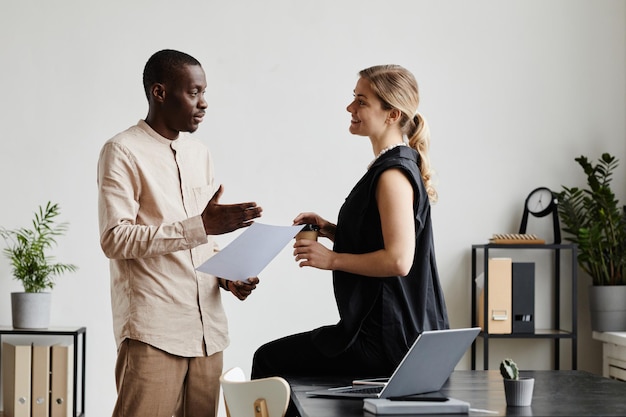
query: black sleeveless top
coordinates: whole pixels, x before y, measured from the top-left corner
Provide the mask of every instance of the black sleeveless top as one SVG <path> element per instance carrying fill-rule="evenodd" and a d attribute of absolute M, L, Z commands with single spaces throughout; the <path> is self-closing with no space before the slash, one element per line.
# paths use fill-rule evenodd
<path fill-rule="evenodd" d="M 399 146 L 381 155 L 351 191 L 339 212 L 334 247 L 334 252 L 358 254 L 372 252 L 384 248 L 380 217 L 375 196 L 377 184 L 381 174 L 387 169 L 398 168 L 404 172 L 411 183 L 414 191 L 414 223 L 416 242 L 413 264 L 408 275 L 382 278 L 369 277 L 333 270 L 333 286 L 340 319 L 336 325 L 322 327 L 314 331 L 313 340 L 318 349 L 327 356 L 335 356 L 346 350 L 356 338 L 366 318 L 374 306 L 379 306 L 379 318 L 382 322 L 381 341 L 389 358 L 396 363 L 400 361 L 419 334 L 424 330 L 447 329 L 449 325 L 444 297 L 440 284 L 436 264 L 429 201 L 419 170 L 419 153 L 408 146 Z"/>

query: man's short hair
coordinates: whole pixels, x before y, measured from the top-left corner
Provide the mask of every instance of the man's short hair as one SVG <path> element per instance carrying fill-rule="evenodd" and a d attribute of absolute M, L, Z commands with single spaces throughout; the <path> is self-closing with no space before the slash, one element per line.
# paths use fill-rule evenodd
<path fill-rule="evenodd" d="M 186 65 L 196 65 L 201 66 L 200 62 L 193 57 L 185 53 L 178 51 L 169 49 L 165 49 L 155 53 L 150 57 L 145 66 L 143 74 L 143 83 L 146 96 L 149 100 L 151 87 L 156 83 L 165 83 L 171 80 L 177 75 L 177 71 L 182 67 Z"/>

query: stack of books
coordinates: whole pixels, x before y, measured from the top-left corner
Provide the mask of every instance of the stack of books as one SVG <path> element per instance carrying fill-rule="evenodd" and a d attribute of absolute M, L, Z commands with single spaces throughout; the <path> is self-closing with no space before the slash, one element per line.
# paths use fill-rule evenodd
<path fill-rule="evenodd" d="M 494 234 L 489 240 L 490 243 L 501 244 L 545 244 L 545 240 L 540 238 L 534 234 Z"/>
<path fill-rule="evenodd" d="M 415 415 L 426 414 L 430 415 L 439 414 L 469 414 L 470 403 L 458 399 L 450 398 L 434 401 L 412 400 L 383 399 L 377 398 L 365 398 L 363 409 L 373 414 L 382 415 L 397 415 L 402 414 Z"/>

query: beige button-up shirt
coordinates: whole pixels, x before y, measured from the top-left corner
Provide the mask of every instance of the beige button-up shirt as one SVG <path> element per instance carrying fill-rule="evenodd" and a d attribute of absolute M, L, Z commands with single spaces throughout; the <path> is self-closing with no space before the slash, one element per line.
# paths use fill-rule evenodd
<path fill-rule="evenodd" d="M 216 190 L 210 154 L 207 148 L 189 135 L 181 133 L 177 140 L 168 140 L 157 133 L 142 120 L 134 126 L 107 141 L 102 148 L 98 164 L 98 197 L 100 243 L 105 254 L 110 260 L 111 291 L 114 333 L 118 346 L 126 338 L 138 340 L 178 356 L 190 357 L 208 355 L 224 350 L 229 343 L 226 318 L 216 277 L 195 271 L 197 267 L 218 250 L 211 237 L 206 236 L 200 215 Z"/>

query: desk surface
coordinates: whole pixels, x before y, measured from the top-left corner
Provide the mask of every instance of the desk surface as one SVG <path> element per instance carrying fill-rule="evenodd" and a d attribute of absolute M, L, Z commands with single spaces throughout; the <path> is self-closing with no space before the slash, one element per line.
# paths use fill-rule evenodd
<path fill-rule="evenodd" d="M 532 406 L 528 407 L 506 407 L 502 378 L 497 370 L 491 371 L 455 371 L 441 390 L 445 395 L 470 402 L 471 408 L 470 415 L 487 417 L 494 416 L 566 416 L 570 417 L 585 416 L 626 416 L 626 383 L 613 380 L 582 371 L 533 371 L 521 372 L 522 376 L 535 377 L 535 383 Z M 327 378 L 301 377 L 287 378 L 292 388 L 292 397 L 302 417 L 341 417 L 364 416 L 369 417 L 373 415 L 362 410 L 362 400 L 344 399 L 332 399 L 308 396 L 305 392 L 320 387 L 328 387 L 349 384 L 348 380 Z M 494 411 L 494 413 L 477 412 L 478 409 Z"/>

